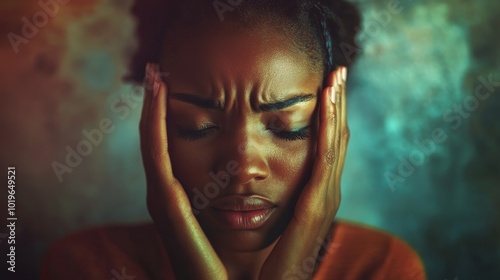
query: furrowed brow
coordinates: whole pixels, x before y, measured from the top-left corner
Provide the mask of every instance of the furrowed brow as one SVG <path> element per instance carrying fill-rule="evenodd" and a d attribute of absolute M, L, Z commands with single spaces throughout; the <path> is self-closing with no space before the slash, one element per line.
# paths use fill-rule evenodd
<path fill-rule="evenodd" d="M 171 93 L 173 94 L 169 94 L 169 97 L 177 100 L 195 105 L 202 108 L 217 110 L 222 110 L 222 106 L 220 102 L 219 101 L 208 98 L 204 98 L 194 95 L 183 93 Z"/>
<path fill-rule="evenodd" d="M 276 102 L 260 104 L 258 107 L 258 111 L 265 111 L 263 112 L 272 111 L 276 111 L 284 109 L 290 107 L 299 103 L 306 102 L 316 98 L 317 97 L 313 94 L 309 93 L 308 94 L 304 93 L 300 93 L 300 94 L 294 96 L 283 100 L 276 101 Z"/>

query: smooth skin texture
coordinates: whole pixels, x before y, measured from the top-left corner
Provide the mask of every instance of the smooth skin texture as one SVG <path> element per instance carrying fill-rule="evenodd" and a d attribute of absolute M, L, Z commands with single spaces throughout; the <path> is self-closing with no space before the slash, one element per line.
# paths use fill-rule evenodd
<path fill-rule="evenodd" d="M 291 43 L 278 34 L 267 34 L 261 31 L 245 36 L 221 32 L 217 35 L 182 38 L 167 48 L 160 67 L 170 73 L 166 79 L 161 79 L 158 65 L 148 64 L 145 97 L 140 124 L 141 150 L 147 181 L 147 201 L 148 209 L 163 240 L 177 279 L 280 279 L 292 269 L 300 267 L 308 256 L 319 260 L 318 241 L 326 239 L 340 202 L 340 183 L 349 135 L 347 127 L 345 93 L 346 67 L 340 67 L 328 75 L 326 87 L 322 88 L 322 70 L 312 71 L 307 56 L 287 47 Z M 242 171 L 231 177 L 230 185 L 220 190 L 219 196 L 238 194 L 263 196 L 277 205 L 275 211 L 262 227 L 254 230 L 232 230 L 217 223 L 209 206 L 196 215 L 192 212 L 193 187 L 203 191 L 203 186 L 211 180 L 209 173 L 223 170 L 230 159 L 237 162 Z M 256 110 L 262 105 L 293 97 L 298 93 L 312 94 L 315 98 L 273 112 Z M 276 125 L 285 130 L 294 130 L 310 125 L 310 136 L 304 139 L 289 141 L 278 137 L 270 127 Z M 214 99 L 221 109 L 206 109 L 175 97 L 182 94 Z M 207 129 L 205 137 L 194 140 L 179 137 L 179 130 Z"/>

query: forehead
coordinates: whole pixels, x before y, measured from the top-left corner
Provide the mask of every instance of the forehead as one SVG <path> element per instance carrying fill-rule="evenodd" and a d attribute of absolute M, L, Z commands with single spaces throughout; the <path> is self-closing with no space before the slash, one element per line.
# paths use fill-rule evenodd
<path fill-rule="evenodd" d="M 176 28 L 168 33 L 163 47 L 161 62 L 162 70 L 170 73 L 169 78 L 191 83 L 199 83 L 204 85 L 221 86 L 220 83 L 259 84 L 272 88 L 321 83 L 322 69 L 313 68 L 307 54 L 295 48 L 293 40 L 287 34 L 276 29 L 263 26 L 256 26 L 252 28 L 243 28 L 228 21 L 220 23 L 214 23 L 205 26 Z"/>

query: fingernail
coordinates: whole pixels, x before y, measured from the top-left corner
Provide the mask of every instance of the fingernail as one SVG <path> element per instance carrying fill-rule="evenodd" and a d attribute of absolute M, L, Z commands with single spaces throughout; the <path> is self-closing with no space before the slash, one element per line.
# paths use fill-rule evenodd
<path fill-rule="evenodd" d="M 336 91 L 335 87 L 329 87 L 331 102 L 334 104 L 336 104 Z"/>
<path fill-rule="evenodd" d="M 342 72 L 342 79 L 345 83 L 346 82 L 347 70 L 347 68 L 345 67 L 343 67 Z"/>

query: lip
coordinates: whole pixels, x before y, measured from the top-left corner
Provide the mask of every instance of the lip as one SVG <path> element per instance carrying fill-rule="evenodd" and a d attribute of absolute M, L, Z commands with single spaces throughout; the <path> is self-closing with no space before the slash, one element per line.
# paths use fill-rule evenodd
<path fill-rule="evenodd" d="M 277 206 L 265 198 L 258 196 L 253 196 L 232 195 L 219 198 L 210 206 L 214 211 L 215 217 L 224 225 L 232 229 L 255 229 L 263 225 L 272 214 Z"/>

